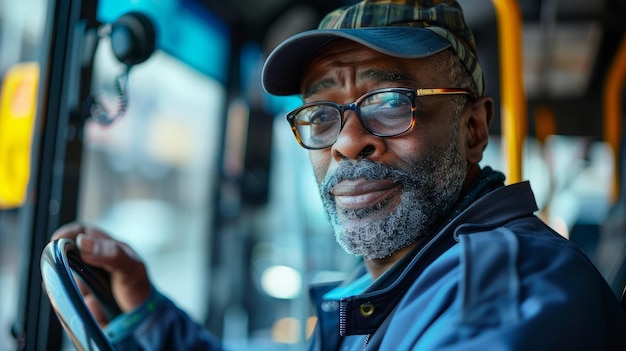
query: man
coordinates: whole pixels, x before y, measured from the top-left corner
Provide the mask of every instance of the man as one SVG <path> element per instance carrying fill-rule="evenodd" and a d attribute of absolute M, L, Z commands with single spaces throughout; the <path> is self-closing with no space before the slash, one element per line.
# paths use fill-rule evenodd
<path fill-rule="evenodd" d="M 535 217 L 536 204 L 528 182 L 505 187 L 503 174 L 478 165 L 488 141 L 488 128 L 493 116 L 493 100 L 485 95 L 483 76 L 476 56 L 474 40 L 456 1 L 417 1 L 383 0 L 365 1 L 329 14 L 317 29 L 288 38 L 269 55 L 262 75 L 266 91 L 278 95 L 302 94 L 304 105 L 286 116 L 299 143 L 309 151 L 323 202 L 340 245 L 348 252 L 364 258 L 364 272 L 339 286 L 318 286 L 311 289 L 319 319 L 311 348 L 317 350 L 476 350 L 499 349 L 536 350 L 626 350 L 626 319 L 609 287 L 582 252 Z M 60 229 L 54 237 L 76 238 L 85 261 L 110 270 L 114 292 L 125 315 L 106 326 L 111 336 L 125 345 L 140 344 L 145 349 L 218 349 L 217 342 L 151 287 L 144 267 L 127 247 L 96 230 L 75 223 Z M 86 297 L 97 315 L 97 307 Z"/>

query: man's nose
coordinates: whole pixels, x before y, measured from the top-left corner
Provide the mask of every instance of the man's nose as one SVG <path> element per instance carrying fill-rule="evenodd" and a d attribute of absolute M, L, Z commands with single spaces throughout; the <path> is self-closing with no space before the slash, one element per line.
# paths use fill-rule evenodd
<path fill-rule="evenodd" d="M 344 125 L 335 143 L 332 147 L 333 157 L 339 159 L 343 158 L 352 159 L 364 158 L 383 150 L 384 144 L 383 139 L 372 134 L 364 127 L 355 111 L 347 109 L 344 113 Z"/>

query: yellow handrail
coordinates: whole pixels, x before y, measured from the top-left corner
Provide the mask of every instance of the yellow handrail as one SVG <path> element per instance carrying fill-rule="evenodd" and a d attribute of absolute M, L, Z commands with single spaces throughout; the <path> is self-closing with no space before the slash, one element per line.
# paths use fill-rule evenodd
<path fill-rule="evenodd" d="M 603 108 L 604 112 L 603 125 L 603 132 L 605 141 L 611 146 L 614 153 L 614 172 L 611 192 L 610 194 L 613 204 L 618 200 L 620 184 L 619 163 L 620 142 L 622 137 L 622 102 L 621 98 L 626 78 L 626 35 L 625 35 L 612 63 L 607 72 L 607 78 L 605 82 L 603 94 Z"/>
<path fill-rule="evenodd" d="M 496 13 L 498 28 L 498 37 L 500 72 L 501 106 L 502 135 L 504 143 L 503 151 L 508 183 L 515 183 L 522 180 L 522 148 L 527 128 L 526 101 L 523 82 L 522 47 L 522 17 L 517 0 L 492 0 Z"/>

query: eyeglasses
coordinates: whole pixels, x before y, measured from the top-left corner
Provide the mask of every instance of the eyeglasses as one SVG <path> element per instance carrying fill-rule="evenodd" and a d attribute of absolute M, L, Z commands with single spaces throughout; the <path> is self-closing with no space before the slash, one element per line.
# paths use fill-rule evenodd
<path fill-rule="evenodd" d="M 431 89 L 386 88 L 372 91 L 365 94 L 352 103 L 345 105 L 338 104 L 330 101 L 320 101 L 308 103 L 287 114 L 287 119 L 297 140 L 306 149 L 321 149 L 334 145 L 345 123 L 344 112 L 348 110 L 354 111 L 362 124 L 371 134 L 381 137 L 392 137 L 402 134 L 411 130 L 415 123 L 416 97 L 439 95 L 455 95 L 459 94 L 472 95 L 470 91 L 466 89 L 441 88 Z"/>

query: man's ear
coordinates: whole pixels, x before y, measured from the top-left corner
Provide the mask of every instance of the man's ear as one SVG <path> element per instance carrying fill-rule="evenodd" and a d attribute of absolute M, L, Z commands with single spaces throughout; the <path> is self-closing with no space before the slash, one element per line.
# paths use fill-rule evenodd
<path fill-rule="evenodd" d="M 483 152 L 488 143 L 489 133 L 489 128 L 494 116 L 494 104 L 492 98 L 488 97 L 482 97 L 473 102 L 471 109 L 465 123 L 466 123 L 467 133 L 466 145 L 467 149 L 467 160 L 469 164 L 477 164 L 482 160 Z"/>

